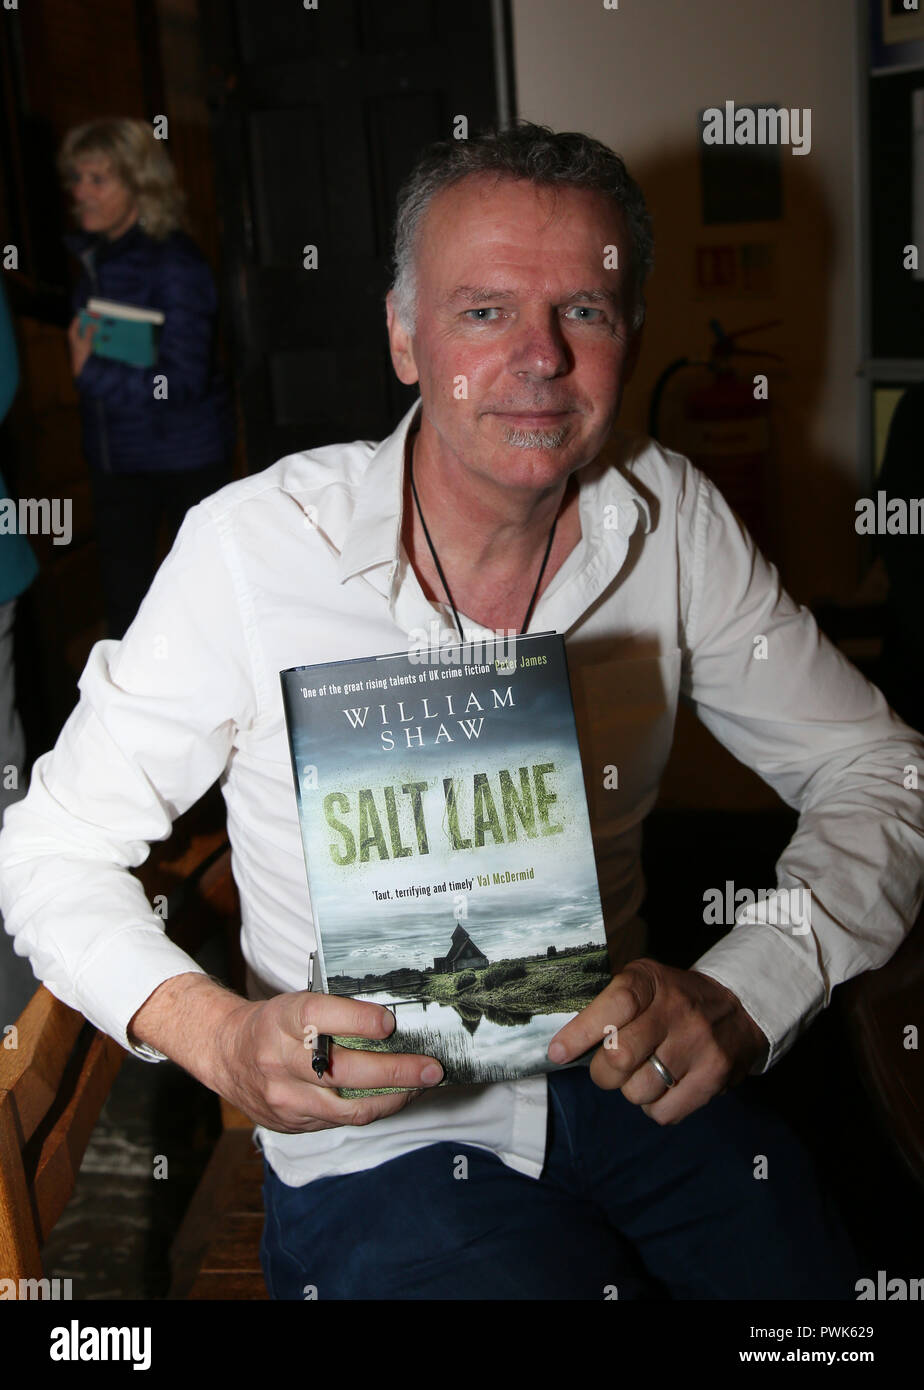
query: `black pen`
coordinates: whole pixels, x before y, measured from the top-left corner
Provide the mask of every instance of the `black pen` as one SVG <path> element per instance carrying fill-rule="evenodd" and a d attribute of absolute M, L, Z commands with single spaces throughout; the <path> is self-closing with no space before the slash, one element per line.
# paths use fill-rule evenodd
<path fill-rule="evenodd" d="M 329 1068 L 330 1062 L 329 1052 L 330 1044 L 330 1036 L 319 1033 L 314 1044 L 312 1062 L 312 1067 L 320 1079 Z M 309 955 L 309 964 L 307 988 L 310 992 L 314 990 L 314 970 L 316 958 L 316 952 L 312 951 Z"/>

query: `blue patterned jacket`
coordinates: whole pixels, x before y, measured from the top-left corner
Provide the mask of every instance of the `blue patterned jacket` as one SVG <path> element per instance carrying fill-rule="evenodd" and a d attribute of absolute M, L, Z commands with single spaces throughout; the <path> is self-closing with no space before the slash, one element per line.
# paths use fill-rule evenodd
<path fill-rule="evenodd" d="M 113 242 L 93 233 L 76 232 L 64 240 L 83 265 L 82 275 L 72 294 L 72 312 L 77 313 L 91 296 L 162 311 L 166 317 L 160 333 L 157 363 L 149 369 L 90 355 L 76 382 L 80 397 L 85 453 L 91 468 L 110 473 L 187 470 L 227 461 L 233 448 L 233 422 L 228 391 L 215 358 L 217 295 L 209 265 L 190 237 L 176 230 L 160 241 L 151 237 L 136 223 Z M 155 397 L 155 377 L 166 377 L 166 398 Z"/>

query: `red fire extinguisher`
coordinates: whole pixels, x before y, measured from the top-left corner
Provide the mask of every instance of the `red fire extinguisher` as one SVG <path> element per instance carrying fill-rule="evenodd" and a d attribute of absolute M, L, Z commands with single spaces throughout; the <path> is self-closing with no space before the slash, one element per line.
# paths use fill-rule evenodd
<path fill-rule="evenodd" d="M 764 322 L 727 334 L 716 319 L 709 320 L 714 339 L 708 360 L 676 359 L 663 370 L 653 389 L 649 413 L 649 435 L 684 454 L 715 483 L 764 551 L 771 545 L 768 499 L 771 457 L 770 407 L 766 392 L 755 385 L 754 378 L 738 374 L 728 360 L 733 357 L 749 356 L 780 360 L 779 354 L 739 348 L 737 338 L 777 325 L 781 320 Z M 689 390 L 675 416 L 670 438 L 661 439 L 659 432 L 662 398 L 668 382 L 681 369 L 705 366 L 709 378 Z"/>

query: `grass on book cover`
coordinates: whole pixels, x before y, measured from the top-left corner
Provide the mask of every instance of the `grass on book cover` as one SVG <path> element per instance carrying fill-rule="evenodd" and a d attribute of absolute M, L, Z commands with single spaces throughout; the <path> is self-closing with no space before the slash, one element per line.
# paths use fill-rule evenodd
<path fill-rule="evenodd" d="M 508 958 L 479 970 L 465 969 L 442 977 L 423 972 L 401 992 L 412 996 L 401 1002 L 390 998 L 391 989 L 371 995 L 365 991 L 351 991 L 353 997 L 374 998 L 394 1009 L 398 1026 L 386 1041 L 339 1035 L 333 1040 L 342 1046 L 433 1056 L 444 1068 L 444 1086 L 510 1079 L 547 1069 L 542 1067 L 512 1068 L 509 1060 L 493 1062 L 480 1055 L 492 1027 L 519 1031 L 522 1043 L 534 1021 L 539 1022 L 536 1032 L 548 1042 L 557 1030 L 601 992 L 611 978 L 606 948 L 578 947 L 551 958 Z M 352 1097 L 389 1093 L 400 1088 L 357 1089 L 340 1087 L 340 1095 Z M 427 1010 L 430 1005 L 442 1005 L 439 1020 L 427 1025 Z M 453 936 L 465 946 L 471 940 L 464 928 L 457 928 Z M 405 1021 L 411 1009 L 418 1021 L 414 1024 Z M 475 1038 L 481 1028 L 482 1039 Z"/>

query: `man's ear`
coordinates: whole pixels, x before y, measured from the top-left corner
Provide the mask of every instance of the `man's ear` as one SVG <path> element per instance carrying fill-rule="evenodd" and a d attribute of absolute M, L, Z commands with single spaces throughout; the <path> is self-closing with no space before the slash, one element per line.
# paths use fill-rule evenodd
<path fill-rule="evenodd" d="M 393 292 L 389 291 L 386 297 L 386 314 L 391 358 L 396 375 L 403 384 L 412 385 L 420 379 L 414 358 L 412 340 L 397 314 L 395 306 Z"/>

